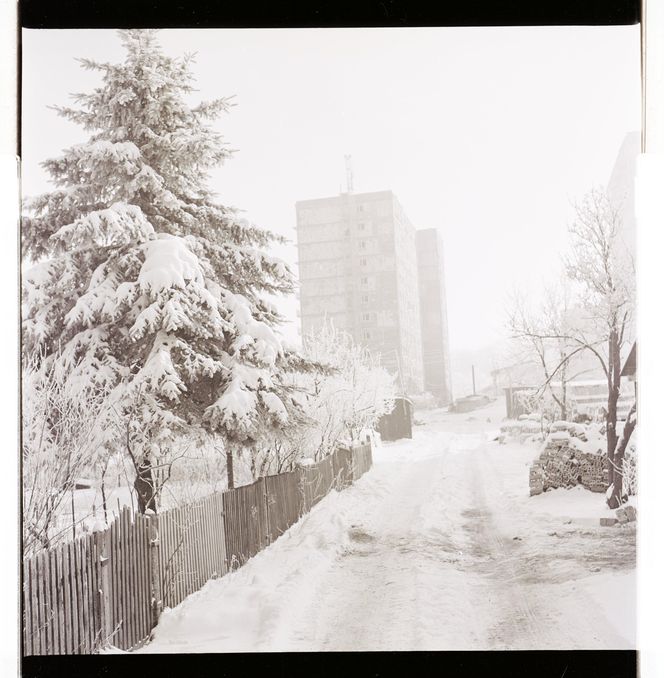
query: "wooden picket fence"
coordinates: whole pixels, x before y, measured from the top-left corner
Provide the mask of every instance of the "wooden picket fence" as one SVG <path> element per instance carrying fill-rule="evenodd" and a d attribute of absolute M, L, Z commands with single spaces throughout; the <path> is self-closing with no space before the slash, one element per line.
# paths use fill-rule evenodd
<path fill-rule="evenodd" d="M 333 489 L 344 490 L 364 474 L 373 465 L 371 445 L 362 445 L 348 450 L 340 449 L 317 463 L 291 472 L 261 478 L 252 484 L 209 496 L 198 502 L 154 515 L 139 515 L 126 506 L 106 530 L 92 533 L 37 554 L 23 561 L 23 655 L 90 654 L 110 645 L 127 651 L 137 647 L 148 639 L 164 607 L 174 607 L 209 581 L 239 567 L 280 536 Z"/>

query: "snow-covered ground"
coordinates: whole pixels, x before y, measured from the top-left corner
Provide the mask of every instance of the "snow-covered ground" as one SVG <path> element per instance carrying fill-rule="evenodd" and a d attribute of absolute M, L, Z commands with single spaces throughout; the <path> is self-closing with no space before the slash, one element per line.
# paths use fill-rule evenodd
<path fill-rule="evenodd" d="M 374 452 L 375 467 L 348 490 L 328 496 L 277 541 L 236 572 L 209 583 L 175 609 L 165 611 L 150 643 L 139 652 L 182 652 L 348 650 L 540 649 L 629 648 L 635 647 L 635 524 L 608 528 L 599 526 L 599 516 L 608 515 L 603 496 L 581 489 L 552 491 L 532 498 L 528 496 L 528 466 L 538 450 L 532 445 L 493 443 L 505 405 L 500 401 L 471 414 L 450 414 L 437 410 L 419 413 L 414 439 L 385 445 Z"/>

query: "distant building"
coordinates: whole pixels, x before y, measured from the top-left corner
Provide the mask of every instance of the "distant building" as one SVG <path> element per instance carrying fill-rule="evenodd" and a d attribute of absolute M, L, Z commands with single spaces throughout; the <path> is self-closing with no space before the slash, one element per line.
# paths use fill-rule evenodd
<path fill-rule="evenodd" d="M 336 327 L 351 334 L 355 340 L 381 356 L 381 363 L 398 377 L 399 389 L 410 394 L 423 391 L 423 373 L 416 242 L 415 230 L 392 191 L 366 193 L 345 193 L 331 197 L 296 202 L 298 254 L 300 286 L 300 316 L 303 335 L 321 327 L 328 317 Z"/>
<path fill-rule="evenodd" d="M 641 148 L 641 140 L 639 132 L 634 131 L 627 134 L 622 143 L 615 161 L 607 187 L 607 192 L 613 203 L 621 208 L 621 219 L 622 223 L 621 234 L 623 241 L 633 256 L 635 255 L 636 241 L 635 187 L 636 165 Z"/>
<path fill-rule="evenodd" d="M 416 232 L 422 350 L 425 390 L 433 394 L 441 405 L 448 405 L 452 400 L 452 391 L 450 367 L 447 310 L 443 252 L 442 240 L 438 231 L 432 228 L 420 230 Z"/>

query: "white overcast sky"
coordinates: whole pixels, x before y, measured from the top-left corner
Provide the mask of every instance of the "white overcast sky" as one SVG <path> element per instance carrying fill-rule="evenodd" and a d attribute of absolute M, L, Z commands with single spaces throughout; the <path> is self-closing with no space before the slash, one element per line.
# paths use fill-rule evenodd
<path fill-rule="evenodd" d="M 572 213 L 570 202 L 593 186 L 606 185 L 624 135 L 640 127 L 639 26 L 613 27 L 229 30 L 163 30 L 159 40 L 169 55 L 197 52 L 195 71 L 200 99 L 235 95 L 236 106 L 217 125 L 237 154 L 212 176 L 220 201 L 243 209 L 254 222 L 295 239 L 295 202 L 300 199 L 336 195 L 345 184 L 344 154 L 353 154 L 355 192 L 392 189 L 417 228 L 434 227 L 441 229 L 446 249 L 449 331 L 452 350 L 478 349 L 502 338 L 506 300 L 514 286 L 536 287 L 556 273 Z M 23 193 L 29 195 L 50 189 L 39 162 L 87 136 L 46 106 L 69 103 L 70 92 L 87 91 L 99 83 L 99 75 L 81 70 L 74 57 L 121 61 L 124 52 L 114 31 L 68 30 L 23 30 Z M 292 263 L 296 258 L 294 245 L 279 252 Z M 284 305 L 284 312 L 295 318 L 295 300 Z"/>

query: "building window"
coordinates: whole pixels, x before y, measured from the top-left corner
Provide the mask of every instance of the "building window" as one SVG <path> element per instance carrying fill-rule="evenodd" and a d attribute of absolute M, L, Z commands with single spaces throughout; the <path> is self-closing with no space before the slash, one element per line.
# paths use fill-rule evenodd
<path fill-rule="evenodd" d="M 362 315 L 362 320 L 366 322 L 371 320 L 371 314 L 369 313 L 365 313 L 363 314 Z"/>
<path fill-rule="evenodd" d="M 362 266 L 366 266 L 367 264 L 367 260 L 366 258 L 362 258 L 361 260 L 360 258 L 360 265 Z"/>
<path fill-rule="evenodd" d="M 363 231 L 365 230 L 365 224 L 363 223 L 358 223 L 358 230 Z"/>
<path fill-rule="evenodd" d="M 371 334 L 369 330 L 363 330 L 362 334 L 362 338 L 365 340 L 369 340 L 371 338 Z"/>
<path fill-rule="evenodd" d="M 360 283 L 364 286 L 368 285 L 368 277 L 364 276 L 363 278 L 362 276 Z"/>
<path fill-rule="evenodd" d="M 369 296 L 367 295 L 362 295 L 362 303 L 364 304 L 368 304 L 369 302 Z"/>
<path fill-rule="evenodd" d="M 358 205 L 357 207 L 357 211 L 360 212 L 364 212 L 364 206 L 362 205 Z"/>
<path fill-rule="evenodd" d="M 359 248 L 363 250 L 366 249 L 366 241 L 363 240 L 359 242 Z"/>

